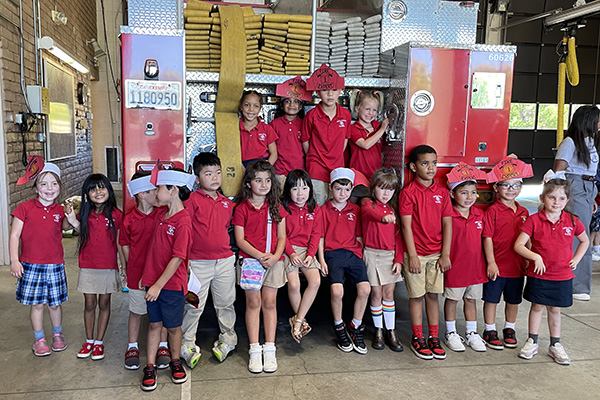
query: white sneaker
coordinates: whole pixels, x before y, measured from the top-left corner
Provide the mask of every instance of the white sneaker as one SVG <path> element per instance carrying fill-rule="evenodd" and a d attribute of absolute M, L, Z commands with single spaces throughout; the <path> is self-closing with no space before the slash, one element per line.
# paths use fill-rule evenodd
<path fill-rule="evenodd" d="M 523 347 L 521 349 L 518 355 L 521 358 L 529 360 L 533 358 L 538 352 L 539 346 L 538 344 L 533 342 L 533 339 L 529 338 L 528 338 L 525 343 Z"/>
<path fill-rule="evenodd" d="M 264 345 L 263 348 L 263 352 L 264 364 L 263 371 L 269 373 L 275 372 L 278 367 L 276 357 L 276 345 Z"/>
<path fill-rule="evenodd" d="M 473 349 L 474 351 L 481 352 L 485 352 L 487 348 L 485 342 L 477 332 L 473 331 L 466 334 L 466 341 L 467 345 Z"/>
<path fill-rule="evenodd" d="M 263 348 L 261 345 L 251 346 L 249 353 L 249 361 L 248 368 L 250 372 L 255 373 L 261 373 L 263 370 Z"/>
<path fill-rule="evenodd" d="M 575 293 L 573 294 L 573 298 L 574 300 L 583 301 L 590 301 L 591 297 L 589 294 L 585 293 Z"/>
<path fill-rule="evenodd" d="M 201 357 L 201 352 L 199 346 L 193 345 L 195 346 L 185 348 L 183 347 L 181 348 L 180 357 L 185 361 L 189 368 L 193 369 L 198 363 Z"/>
<path fill-rule="evenodd" d="M 212 351 L 215 356 L 219 361 L 219 362 L 223 362 L 225 360 L 229 353 L 235 349 L 235 346 L 232 346 L 224 343 L 220 343 L 218 340 L 214 342 L 213 346 Z"/>
<path fill-rule="evenodd" d="M 553 345 L 549 346 L 548 353 L 549 351 L 549 356 L 553 358 L 555 362 L 561 365 L 570 365 L 571 361 L 564 349 L 564 348 L 561 343 L 555 343 L 555 345 Z"/>
<path fill-rule="evenodd" d="M 591 257 L 592 255 L 592 261 L 597 262 L 595 261 L 600 261 L 600 253 L 592 252 Z"/>
<path fill-rule="evenodd" d="M 448 348 L 456 352 L 461 352 L 465 351 L 465 347 L 463 344 L 464 339 L 459 335 L 455 332 L 446 332 L 445 337 L 445 343 Z"/>

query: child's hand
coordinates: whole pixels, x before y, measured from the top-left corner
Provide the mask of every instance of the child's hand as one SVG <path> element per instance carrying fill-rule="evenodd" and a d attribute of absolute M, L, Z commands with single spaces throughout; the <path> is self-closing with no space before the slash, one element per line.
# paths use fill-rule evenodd
<path fill-rule="evenodd" d="M 392 273 L 393 275 L 397 275 L 401 272 L 402 264 L 400 263 L 394 263 L 392 267 Z"/>
<path fill-rule="evenodd" d="M 303 264 L 302 260 L 301 259 L 297 253 L 293 253 L 289 256 L 291 264 L 295 266 L 299 266 Z"/>
<path fill-rule="evenodd" d="M 396 222 L 396 216 L 393 214 L 389 214 L 382 217 L 381 222 L 384 223 L 390 223 L 395 224 Z"/>
<path fill-rule="evenodd" d="M 302 266 L 305 267 L 309 267 L 311 264 L 313 260 L 313 257 L 311 256 L 306 256 L 305 260 L 304 261 Z"/>
<path fill-rule="evenodd" d="M 17 260 L 13 261 L 11 261 L 10 269 L 11 273 L 12 276 L 16 278 L 21 278 L 23 274 L 24 270 L 23 266 L 21 262 Z"/>
<path fill-rule="evenodd" d="M 449 256 L 441 256 L 438 260 L 436 264 L 436 266 L 441 272 L 445 272 L 449 270 L 451 267 L 451 262 L 449 258 Z"/>
<path fill-rule="evenodd" d="M 148 301 L 152 302 L 157 300 L 158 296 L 160 295 L 161 289 L 153 285 L 147 291 L 145 295 L 145 299 Z"/>
<path fill-rule="evenodd" d="M 534 261 L 534 273 L 542 275 L 546 270 L 542 257 L 539 255 L 538 254 Z M 571 262 L 568 264 L 571 265 Z"/>
<path fill-rule="evenodd" d="M 576 259 L 571 259 L 569 263 L 569 267 L 573 270 L 575 270 L 577 267 L 578 263 L 579 262 L 574 260 Z"/>
<path fill-rule="evenodd" d="M 421 273 L 421 263 L 418 257 L 419 256 L 409 256 L 409 271 L 410 273 L 419 274 Z"/>
<path fill-rule="evenodd" d="M 73 212 L 73 208 L 72 203 L 68 202 L 67 202 L 64 207 L 64 211 L 65 215 L 71 214 Z"/>
<path fill-rule="evenodd" d="M 262 257 L 258 260 L 264 268 L 269 269 L 273 267 L 276 263 L 278 260 L 273 254 L 269 253 L 264 253 Z"/>
<path fill-rule="evenodd" d="M 389 124 L 389 120 L 390 119 L 386 118 L 382 121 L 380 128 L 381 129 L 385 130 L 388 126 Z"/>
<path fill-rule="evenodd" d="M 494 263 L 489 263 L 487 267 L 487 277 L 494 282 L 499 275 L 499 270 L 497 265 L 494 261 Z"/>
<path fill-rule="evenodd" d="M 324 277 L 328 275 L 328 267 L 325 261 L 324 260 L 319 262 L 321 267 L 321 269 L 320 271 L 322 276 Z"/>

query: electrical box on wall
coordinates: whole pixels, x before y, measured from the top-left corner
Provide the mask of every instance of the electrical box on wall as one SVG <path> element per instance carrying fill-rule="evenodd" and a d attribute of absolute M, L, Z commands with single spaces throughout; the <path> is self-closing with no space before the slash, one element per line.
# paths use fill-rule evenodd
<path fill-rule="evenodd" d="M 26 89 L 30 107 L 31 107 L 31 112 L 35 114 L 49 114 L 49 103 L 50 105 L 49 96 L 49 90 L 45 87 L 40 86 L 36 85 L 28 85 Z"/>

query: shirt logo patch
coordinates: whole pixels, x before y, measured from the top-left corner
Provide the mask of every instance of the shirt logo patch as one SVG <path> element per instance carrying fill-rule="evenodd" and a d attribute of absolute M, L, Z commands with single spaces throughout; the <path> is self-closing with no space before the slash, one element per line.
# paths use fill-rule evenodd
<path fill-rule="evenodd" d="M 354 221 L 356 216 L 354 213 L 351 212 L 347 214 L 349 222 L 350 221 Z"/>
<path fill-rule="evenodd" d="M 526 220 L 527 218 L 527 217 L 523 215 L 524 216 L 521 216 L 523 224 Z"/>
<path fill-rule="evenodd" d="M 434 200 L 436 204 L 441 204 L 442 202 L 442 196 L 440 195 L 433 195 Z"/>
<path fill-rule="evenodd" d="M 339 127 L 342 128 L 346 127 L 346 120 L 344 119 L 340 119 L 342 120 L 338 120 Z"/>
<path fill-rule="evenodd" d="M 266 133 L 259 133 L 258 136 L 260 141 L 266 141 L 267 136 Z"/>
<path fill-rule="evenodd" d="M 60 222 L 60 214 L 53 214 L 54 222 Z"/>
<path fill-rule="evenodd" d="M 477 229 L 481 230 L 483 226 L 482 223 L 482 221 L 474 221 L 474 222 L 477 227 Z"/>
<path fill-rule="evenodd" d="M 563 227 L 563 229 L 565 236 L 572 236 L 573 228 L 574 227 Z"/>
<path fill-rule="evenodd" d="M 175 226 L 169 225 L 168 224 L 167 233 L 166 231 L 167 235 L 169 235 L 174 236 L 175 232 Z"/>
<path fill-rule="evenodd" d="M 229 208 L 229 203 L 227 201 L 223 201 L 221 202 L 224 208 L 227 209 Z"/>
<path fill-rule="evenodd" d="M 309 213 L 306 215 L 306 219 L 307 221 L 314 220 L 314 215 L 313 213 Z"/>

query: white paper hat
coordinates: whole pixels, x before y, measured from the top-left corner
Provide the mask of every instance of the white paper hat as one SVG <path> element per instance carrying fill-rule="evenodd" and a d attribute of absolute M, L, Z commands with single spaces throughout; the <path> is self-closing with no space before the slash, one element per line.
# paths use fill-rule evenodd
<path fill-rule="evenodd" d="M 150 174 L 133 180 L 128 183 L 127 186 L 129 192 L 132 197 L 141 192 L 155 189 L 156 187 L 150 183 Z"/>
<path fill-rule="evenodd" d="M 156 185 L 164 185 L 187 186 L 192 191 L 195 181 L 195 176 L 184 172 L 171 170 L 158 170 L 158 176 Z"/>
<path fill-rule="evenodd" d="M 332 183 L 340 179 L 347 179 L 351 181 L 353 185 L 354 184 L 355 174 L 351 169 L 347 168 L 337 168 L 330 172 L 330 182 Z"/>
<path fill-rule="evenodd" d="M 46 162 L 41 172 L 39 173 L 51 172 L 55 174 L 60 178 L 61 177 L 61 173 L 60 170 L 56 164 L 48 162 Z"/>

